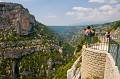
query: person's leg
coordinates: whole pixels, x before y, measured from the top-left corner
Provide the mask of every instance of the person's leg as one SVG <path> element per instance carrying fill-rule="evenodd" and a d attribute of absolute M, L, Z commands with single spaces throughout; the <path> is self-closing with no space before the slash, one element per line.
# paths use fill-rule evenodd
<path fill-rule="evenodd" d="M 93 38 L 92 40 L 92 36 L 90 36 L 89 39 L 89 46 L 91 46 L 92 42 Z"/>
<path fill-rule="evenodd" d="M 91 42 L 91 37 L 89 35 L 87 39 L 88 41 L 88 48 L 90 46 Z"/>
<path fill-rule="evenodd" d="M 87 38 L 86 35 L 84 41 L 85 39 L 85 45 L 87 48 Z"/>
<path fill-rule="evenodd" d="M 90 39 L 90 44 L 93 44 L 93 36 L 91 36 Z"/>
<path fill-rule="evenodd" d="M 88 47 L 89 43 L 89 38 L 90 37 L 86 36 L 86 47 Z"/>

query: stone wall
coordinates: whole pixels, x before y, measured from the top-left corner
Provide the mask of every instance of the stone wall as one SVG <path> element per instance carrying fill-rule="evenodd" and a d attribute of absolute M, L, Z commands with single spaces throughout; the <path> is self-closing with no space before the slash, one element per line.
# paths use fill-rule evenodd
<path fill-rule="evenodd" d="M 81 73 L 81 79 L 85 79 L 89 77 L 97 77 L 97 79 L 120 79 L 120 75 L 118 70 L 116 66 L 115 65 L 114 61 L 112 57 L 109 53 L 105 51 L 101 51 L 88 48 L 83 48 L 82 54 L 82 58 Z"/>
<path fill-rule="evenodd" d="M 74 63 L 72 67 L 70 67 L 72 68 L 68 70 L 67 73 L 67 79 L 80 79 L 81 74 L 80 73 L 80 61 L 81 57 L 79 57 Z"/>
<path fill-rule="evenodd" d="M 104 71 L 105 75 L 104 73 L 104 79 L 120 79 L 120 76 L 117 66 L 115 66 L 115 62 L 113 60 L 112 56 L 108 53 L 107 52 L 106 59 L 105 72 Z"/>
<path fill-rule="evenodd" d="M 82 58 L 81 73 L 81 77 L 82 79 L 86 79 L 88 77 L 93 77 L 91 76 L 99 77 L 101 79 L 105 78 L 104 77 L 105 64 L 106 60 L 106 56 L 105 52 L 98 51 L 93 49 L 85 48 L 84 47 L 82 54 Z"/>

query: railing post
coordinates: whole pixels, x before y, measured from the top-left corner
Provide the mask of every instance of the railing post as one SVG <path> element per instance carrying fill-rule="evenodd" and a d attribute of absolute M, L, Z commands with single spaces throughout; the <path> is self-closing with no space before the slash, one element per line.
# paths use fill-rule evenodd
<path fill-rule="evenodd" d="M 115 64 L 117 67 L 118 63 L 118 58 L 119 48 L 119 44 L 117 44 L 117 52 L 116 50 L 117 53 L 115 59 Z"/>

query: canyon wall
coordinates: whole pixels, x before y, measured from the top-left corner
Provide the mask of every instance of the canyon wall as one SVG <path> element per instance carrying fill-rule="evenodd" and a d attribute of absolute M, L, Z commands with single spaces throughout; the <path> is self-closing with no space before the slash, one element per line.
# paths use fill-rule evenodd
<path fill-rule="evenodd" d="M 31 28 L 36 25 L 36 21 L 34 16 L 29 13 L 28 9 L 24 8 L 21 4 L 13 3 L 8 3 L 0 2 L 0 21 L 1 19 L 0 25 L 0 29 L 5 29 L 14 28 L 14 31 L 18 34 L 23 35 L 27 35 L 31 33 Z"/>

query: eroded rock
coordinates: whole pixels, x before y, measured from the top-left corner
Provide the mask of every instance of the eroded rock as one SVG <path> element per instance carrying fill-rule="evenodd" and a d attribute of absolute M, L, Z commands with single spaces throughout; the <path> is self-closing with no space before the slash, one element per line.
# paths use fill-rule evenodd
<path fill-rule="evenodd" d="M 0 21 L 1 19 L 0 25 L 0 29 L 6 29 L 12 27 L 14 28 L 17 34 L 23 35 L 27 35 L 31 33 L 31 29 L 34 25 L 35 27 L 36 22 L 35 17 L 29 13 L 28 9 L 24 8 L 22 5 L 14 3 L 6 3 L 0 2 L 0 11 L 1 9 L 0 14 Z"/>

